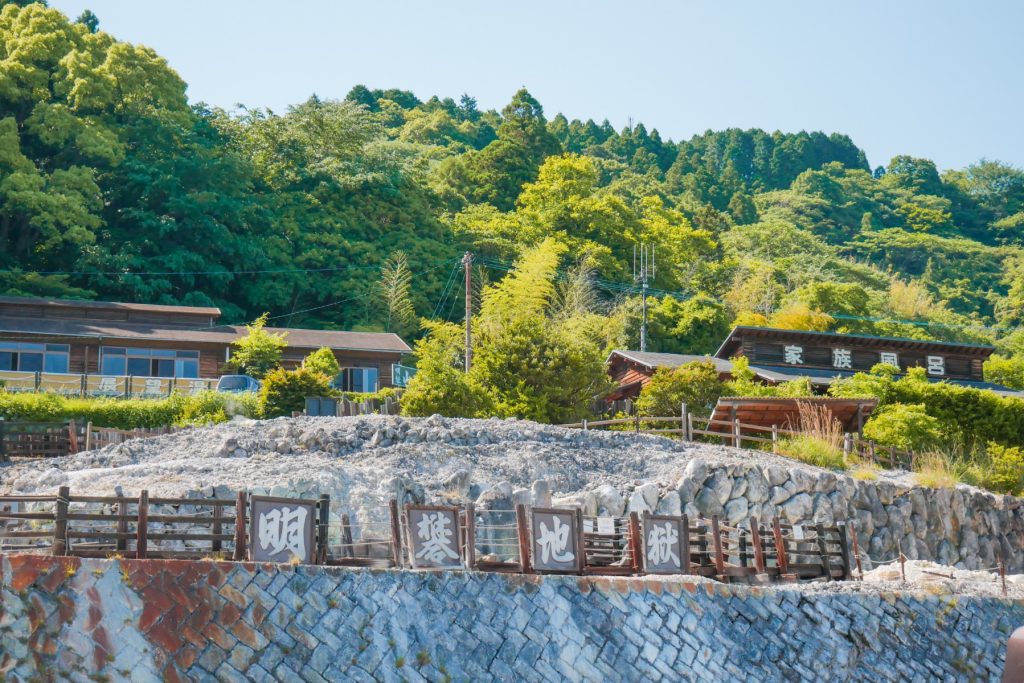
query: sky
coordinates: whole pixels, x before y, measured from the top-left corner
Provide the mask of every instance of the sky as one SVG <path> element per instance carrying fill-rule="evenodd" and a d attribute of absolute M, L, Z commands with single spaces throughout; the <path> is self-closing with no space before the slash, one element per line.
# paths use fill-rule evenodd
<path fill-rule="evenodd" d="M 813 0 L 672 2 L 538 1 L 379 2 L 178 0 L 51 0 L 50 4 L 75 18 L 87 7 L 98 15 L 101 27 L 119 39 L 151 46 L 188 82 L 190 100 L 230 108 L 239 103 L 281 111 L 315 93 L 324 98 L 342 98 L 353 85 L 412 90 L 418 97 L 473 95 L 482 109 L 501 108 L 522 85 L 541 102 L 549 119 L 560 111 L 570 118 L 608 120 L 618 129 L 637 121 L 673 140 L 731 127 L 787 131 L 818 130 L 848 134 L 876 167 L 899 153 L 933 159 L 941 169 L 959 168 L 985 157 L 1024 167 L 1024 43 L 1019 34 L 1024 18 L 1024 3 L 996 0 L 977 2 L 904 0 L 840 2 Z"/>

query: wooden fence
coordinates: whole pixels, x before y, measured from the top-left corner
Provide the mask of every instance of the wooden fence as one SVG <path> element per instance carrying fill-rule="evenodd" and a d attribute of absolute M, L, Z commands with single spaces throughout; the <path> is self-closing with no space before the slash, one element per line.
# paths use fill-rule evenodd
<path fill-rule="evenodd" d="M 538 573 L 537 539 L 530 520 L 535 513 L 561 512 L 569 520 L 579 563 L 563 573 L 594 575 L 691 574 L 739 583 L 851 579 L 859 565 L 856 535 L 843 524 L 799 526 L 773 519 L 766 527 L 753 517 L 733 527 L 716 518 L 700 519 L 632 513 L 617 517 L 589 517 L 574 509 L 531 509 L 521 504 L 510 510 L 477 509 L 472 503 L 463 507 L 401 506 L 394 499 L 373 518 L 355 523 L 344 513 L 336 523 L 329 518 L 330 498 L 324 495 L 315 500 L 286 499 L 316 507 L 314 563 L 340 566 L 415 567 L 411 510 L 451 510 L 457 527 L 453 544 L 458 558 L 447 567 L 482 571 Z M 0 551 L 43 553 L 62 556 L 248 560 L 251 556 L 251 502 L 243 491 L 230 498 L 151 498 L 146 490 L 135 496 L 72 495 L 68 487 L 61 487 L 55 496 L 0 496 Z M 648 544 L 654 540 L 654 525 L 668 522 L 681 531 L 668 549 L 678 562 L 670 572 L 654 566 Z"/>
<path fill-rule="evenodd" d="M 140 428 L 129 430 L 93 426 L 91 422 L 70 421 L 66 422 L 29 422 L 0 420 L 0 462 L 8 460 L 12 457 L 32 457 L 36 458 L 59 457 L 123 442 L 131 439 L 146 438 L 179 431 L 179 427 Z"/>
<path fill-rule="evenodd" d="M 774 425 L 769 427 L 742 423 L 738 420 L 714 420 L 710 418 L 693 416 L 684 405 L 679 416 L 635 416 L 630 417 L 589 421 L 560 425 L 569 428 L 593 429 L 606 428 L 668 436 L 677 436 L 685 440 L 713 440 L 739 448 L 749 447 L 754 444 L 753 448 L 776 450 L 783 439 L 807 434 L 799 430 L 785 429 Z M 853 455 L 869 463 L 895 469 L 914 470 L 915 452 L 880 446 L 855 434 L 848 433 L 844 435 L 841 447 L 845 455 Z"/>

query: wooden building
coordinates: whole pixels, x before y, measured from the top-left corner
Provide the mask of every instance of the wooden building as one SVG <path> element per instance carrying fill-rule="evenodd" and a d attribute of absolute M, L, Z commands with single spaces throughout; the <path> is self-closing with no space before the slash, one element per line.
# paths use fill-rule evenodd
<path fill-rule="evenodd" d="M 217 324 L 221 313 L 217 308 L 12 297 L 0 297 L 0 378 L 32 374 L 182 379 L 216 378 L 224 374 L 224 365 L 231 355 L 231 343 L 247 334 L 245 326 Z M 266 328 L 273 333 L 287 333 L 282 362 L 288 369 L 298 366 L 306 355 L 320 347 L 331 347 L 343 369 L 342 388 L 354 391 L 371 391 L 392 385 L 391 366 L 412 349 L 396 334 L 279 328 Z"/>
<path fill-rule="evenodd" d="M 622 350 L 614 350 L 606 361 L 609 373 L 619 386 L 606 398 L 610 401 L 636 398 L 658 368 L 674 368 L 693 361 L 712 360 L 722 379 L 730 378 L 732 366 L 730 359 L 741 356 L 749 360 L 750 369 L 758 380 L 767 384 L 775 384 L 807 377 L 817 391 L 823 394 L 834 379 L 868 371 L 876 364 L 888 363 L 899 369 L 901 374 L 914 367 L 924 367 L 929 379 L 1019 396 L 1023 393 L 983 380 L 983 363 L 995 350 L 993 346 L 859 335 L 740 326 L 735 327 L 713 356 L 657 353 Z"/>

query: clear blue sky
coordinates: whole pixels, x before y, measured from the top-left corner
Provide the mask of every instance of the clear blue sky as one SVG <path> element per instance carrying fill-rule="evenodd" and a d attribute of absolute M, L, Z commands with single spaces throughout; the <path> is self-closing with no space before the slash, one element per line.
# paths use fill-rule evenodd
<path fill-rule="evenodd" d="M 189 84 L 190 99 L 227 107 L 240 103 L 280 110 L 315 93 L 339 99 L 355 84 L 410 89 L 420 97 L 474 95 L 482 108 L 501 108 L 523 84 L 541 101 L 549 117 L 560 111 L 570 118 L 607 118 L 619 129 L 631 118 L 674 139 L 728 127 L 844 132 L 866 151 L 873 167 L 900 153 L 933 158 L 941 168 L 960 167 L 986 156 L 1024 167 L 1024 38 L 1024 2 L 827 1 L 817 0 L 669 2 L 480 2 L 330 2 L 75 0 L 52 0 L 52 5 L 75 17 L 87 6 L 99 16 L 102 28 L 122 39 L 156 48 Z"/>

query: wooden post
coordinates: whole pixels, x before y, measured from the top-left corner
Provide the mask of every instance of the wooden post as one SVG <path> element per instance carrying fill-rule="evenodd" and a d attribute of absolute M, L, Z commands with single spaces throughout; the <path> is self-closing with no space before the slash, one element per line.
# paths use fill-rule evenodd
<path fill-rule="evenodd" d="M 738 419 L 733 419 L 733 425 L 734 439 L 733 439 L 735 447 L 742 448 L 741 424 Z"/>
<path fill-rule="evenodd" d="M 631 565 L 635 574 L 641 573 L 642 569 L 642 554 L 641 531 L 639 516 L 637 512 L 633 511 L 629 513 L 629 546 L 631 558 Z"/>
<path fill-rule="evenodd" d="M 681 424 L 680 428 L 682 432 L 682 439 L 686 441 L 692 440 L 692 436 L 687 426 L 688 424 L 688 407 L 685 402 L 681 404 Z"/>
<path fill-rule="evenodd" d="M 816 535 L 816 541 L 819 553 L 827 581 L 833 581 L 830 558 L 828 552 L 827 542 L 824 525 L 820 523 L 815 525 Z"/>
<path fill-rule="evenodd" d="M 234 552 L 233 559 L 236 561 L 244 561 L 247 555 L 246 546 L 246 523 L 247 495 L 245 491 L 238 491 L 236 499 L 235 534 L 234 543 Z"/>
<path fill-rule="evenodd" d="M 92 450 L 92 439 L 93 425 L 91 421 L 86 422 L 85 443 L 85 450 L 88 451 Z"/>
<path fill-rule="evenodd" d="M 79 452 L 78 445 L 78 439 L 76 422 L 73 419 L 68 421 L 68 430 L 69 453 L 74 454 Z"/>
<path fill-rule="evenodd" d="M 736 438 L 736 430 L 735 426 L 738 420 L 737 414 L 737 410 L 735 405 L 731 405 L 729 419 L 733 426 L 732 432 L 733 432 L 731 441 L 734 447 L 740 447 Z M 709 431 L 711 428 L 709 424 Z"/>
<path fill-rule="evenodd" d="M 588 430 L 588 423 L 587 419 L 584 418 L 582 421 L 582 428 L 583 432 Z"/>
<path fill-rule="evenodd" d="M 694 440 L 693 417 L 692 413 L 688 413 L 687 416 L 686 427 L 688 438 L 690 441 Z"/>
<path fill-rule="evenodd" d="M 223 507 L 219 504 L 215 504 L 213 507 L 213 512 L 212 535 L 218 535 L 222 533 L 222 525 L 220 518 L 223 513 Z M 211 541 L 211 552 L 218 553 L 222 551 L 222 542 L 219 538 Z"/>
<path fill-rule="evenodd" d="M 1006 576 L 1005 565 L 1001 557 L 998 565 L 999 573 L 1001 579 L 1002 591 L 1002 596 L 1006 597 L 1007 595 Z"/>
<path fill-rule="evenodd" d="M 392 559 L 395 567 L 402 567 L 402 554 L 401 523 L 399 513 L 398 503 L 396 499 L 392 499 L 389 503 L 389 510 L 391 527 L 392 543 Z"/>
<path fill-rule="evenodd" d="M 785 544 L 785 540 L 782 534 L 780 521 L 778 517 L 774 517 L 772 523 L 772 532 L 774 537 L 776 549 L 776 559 L 781 575 L 785 575 L 789 573 L 788 561 Z"/>
<path fill-rule="evenodd" d="M 341 557 L 354 557 L 354 552 L 352 532 L 350 523 L 350 519 L 347 513 L 343 513 L 341 517 L 341 540 L 342 542 Z"/>
<path fill-rule="evenodd" d="M 473 503 L 468 503 L 465 512 L 466 519 L 465 532 L 465 555 L 467 568 L 472 569 L 476 569 L 475 542 L 476 538 L 475 519 L 475 507 Z"/>
<path fill-rule="evenodd" d="M 875 445 L 873 441 L 869 440 L 868 443 L 868 452 L 869 460 L 872 465 L 876 464 L 876 460 Z"/>
<path fill-rule="evenodd" d="M 863 573 L 856 530 L 854 526 L 850 525 L 849 527 L 853 549 L 854 560 L 859 580 L 863 581 Z"/>
<path fill-rule="evenodd" d="M 914 471 L 915 458 L 913 449 L 908 449 L 909 459 L 909 471 Z"/>
<path fill-rule="evenodd" d="M 87 384 L 87 374 L 81 374 L 80 377 L 80 397 L 83 398 L 86 396 Z"/>
<path fill-rule="evenodd" d="M 844 456 L 850 456 L 853 450 L 853 435 L 849 433 L 845 433 L 843 441 L 843 452 Z"/>
<path fill-rule="evenodd" d="M 712 519 L 712 530 L 715 558 L 716 573 L 720 576 L 724 576 L 724 564 L 725 564 L 718 517 L 716 514 Z"/>
<path fill-rule="evenodd" d="M 773 424 L 771 428 L 771 432 L 772 452 L 776 452 L 779 438 L 778 427 L 777 425 Z"/>
<path fill-rule="evenodd" d="M 122 495 L 118 495 L 117 514 L 118 514 L 117 529 L 119 536 L 116 540 L 116 548 L 119 553 L 127 550 L 127 544 L 128 540 L 126 536 L 121 534 L 127 534 L 128 526 L 126 498 Z"/>
<path fill-rule="evenodd" d="M 850 580 L 852 576 L 852 572 L 846 527 L 846 523 L 837 523 L 841 555 L 842 557 L 844 573 L 844 580 Z"/>
<path fill-rule="evenodd" d="M 147 554 L 148 513 L 148 490 L 141 490 L 137 507 L 136 544 L 136 559 L 145 559 Z"/>
<path fill-rule="evenodd" d="M 901 542 L 897 539 L 898 552 L 901 569 L 901 578 L 904 583 L 906 581 L 905 566 L 905 557 L 902 552 L 901 547 Z"/>
<path fill-rule="evenodd" d="M 761 536 L 756 517 L 751 517 L 749 521 L 752 541 L 754 548 L 754 555 L 755 567 L 758 574 L 764 574 L 766 569 L 765 563 L 763 542 Z"/>
<path fill-rule="evenodd" d="M 526 506 L 521 503 L 516 505 L 516 518 L 520 560 L 520 565 L 522 573 L 527 574 L 531 573 L 530 552 L 530 536 L 529 523 L 527 515 Z"/>
<path fill-rule="evenodd" d="M 739 552 L 738 557 L 739 563 L 741 567 L 748 567 L 748 544 L 746 535 L 741 528 L 737 527 Z"/>
<path fill-rule="evenodd" d="M 683 574 L 691 574 L 690 532 L 688 516 L 683 513 L 682 520 L 681 557 L 681 566 Z"/>
<path fill-rule="evenodd" d="M 577 546 L 579 550 L 577 561 L 577 573 L 583 575 L 586 562 L 585 541 L 583 530 L 582 510 L 579 507 L 574 510 L 575 530 L 577 541 Z"/>
<path fill-rule="evenodd" d="M 56 503 L 55 513 L 54 534 L 52 554 L 58 556 L 64 556 L 68 554 L 67 541 L 67 526 L 68 522 L 67 518 L 70 493 L 68 486 L 61 486 L 58 491 L 58 495 Z"/>
<path fill-rule="evenodd" d="M 635 432 L 638 433 L 640 432 L 640 417 L 638 413 L 635 413 L 634 418 L 634 422 Z"/>
<path fill-rule="evenodd" d="M 328 555 L 329 529 L 330 498 L 329 494 L 320 494 L 318 502 L 318 526 L 317 541 L 318 549 L 316 562 L 320 564 L 326 564 Z"/>

